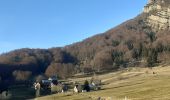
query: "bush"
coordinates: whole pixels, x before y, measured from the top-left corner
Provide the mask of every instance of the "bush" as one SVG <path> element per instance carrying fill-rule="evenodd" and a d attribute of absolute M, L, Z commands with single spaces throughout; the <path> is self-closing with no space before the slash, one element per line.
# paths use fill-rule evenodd
<path fill-rule="evenodd" d="M 59 85 L 55 85 L 51 87 L 51 92 L 54 93 L 58 93 L 62 92 L 62 86 Z"/>

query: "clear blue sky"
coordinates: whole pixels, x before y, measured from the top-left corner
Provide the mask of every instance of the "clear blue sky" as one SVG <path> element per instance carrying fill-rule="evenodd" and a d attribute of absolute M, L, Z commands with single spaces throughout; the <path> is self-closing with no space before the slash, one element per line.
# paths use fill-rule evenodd
<path fill-rule="evenodd" d="M 0 53 L 4 53 L 14 49 L 25 48 L 46 48 L 57 47 L 66 45 L 81 41 L 86 38 L 95 35 L 95 34 L 104 32 L 113 27 L 125 21 L 134 17 L 139 14 L 143 10 L 143 6 L 146 4 L 147 0 L 0 0 Z"/>

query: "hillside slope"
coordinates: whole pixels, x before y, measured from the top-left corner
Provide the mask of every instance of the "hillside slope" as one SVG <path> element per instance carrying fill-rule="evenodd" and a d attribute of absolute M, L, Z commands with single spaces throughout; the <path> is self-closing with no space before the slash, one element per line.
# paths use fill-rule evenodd
<path fill-rule="evenodd" d="M 0 76 L 4 79 L 10 78 L 15 76 L 11 74 L 15 71 L 24 71 L 22 72 L 28 71 L 32 73 L 32 75 L 36 75 L 44 73 L 48 76 L 54 75 L 54 74 L 59 72 L 59 71 L 63 70 L 63 73 L 67 73 L 67 68 L 72 69 L 76 69 L 71 71 L 74 73 L 84 71 L 88 71 L 108 69 L 115 69 L 119 68 L 120 65 L 126 66 L 125 63 L 138 58 L 139 54 L 133 56 L 132 54 L 136 52 L 140 49 L 139 46 L 139 41 L 141 41 L 141 43 L 149 43 L 149 38 L 142 28 L 146 27 L 143 21 L 143 16 L 145 15 L 140 15 L 134 19 L 128 21 L 104 33 L 96 35 L 81 42 L 66 46 L 61 48 L 41 49 L 28 49 L 28 48 L 11 51 L 11 52 L 3 54 L 0 57 L 0 72 L 1 70 Z M 63 75 L 64 74 L 59 73 L 59 76 L 64 77 L 68 77 Z M 19 72 L 15 77 L 19 77 Z M 28 77 L 24 78 L 27 79 Z"/>
<path fill-rule="evenodd" d="M 59 48 L 43 49 L 28 49 L 28 48 L 16 50 L 0 55 L 0 76 L 2 81 L 9 80 L 25 81 L 32 77 L 40 75 L 47 76 L 52 76 L 57 74 L 61 78 L 67 78 L 74 74 L 81 72 L 90 72 L 99 71 L 97 72 L 108 70 L 116 70 L 123 67 L 130 67 L 134 66 L 145 67 L 149 66 L 150 67 L 155 66 L 161 64 L 169 64 L 169 59 L 170 49 L 169 42 L 170 44 L 169 36 L 169 30 L 161 30 L 157 31 L 153 30 L 153 28 L 149 26 L 147 21 L 149 14 L 147 13 L 141 13 L 140 15 L 133 19 L 127 21 L 118 26 L 98 35 L 88 38 L 80 42 L 74 44 Z"/>
<path fill-rule="evenodd" d="M 163 67 L 159 66 L 161 67 L 156 67 L 152 69 L 146 68 L 128 68 L 128 69 L 115 72 L 108 73 L 96 76 L 103 81 L 101 82 L 105 85 L 102 86 L 102 90 L 96 91 L 94 91 L 87 93 L 74 94 L 71 92 L 70 92 L 63 94 L 55 94 L 43 97 L 37 98 L 35 99 L 38 100 L 52 100 L 56 99 L 65 100 L 97 100 L 98 97 L 100 97 L 107 100 L 125 100 L 125 98 L 128 100 L 169 100 L 170 96 L 169 87 L 170 89 L 169 81 L 170 83 L 169 75 L 170 77 L 170 68 L 169 66 Z M 71 80 L 74 81 L 79 81 L 77 82 L 83 81 L 88 79 L 88 80 L 92 77 L 85 77 L 81 78 L 75 78 Z M 154 72 L 155 74 L 152 73 Z"/>

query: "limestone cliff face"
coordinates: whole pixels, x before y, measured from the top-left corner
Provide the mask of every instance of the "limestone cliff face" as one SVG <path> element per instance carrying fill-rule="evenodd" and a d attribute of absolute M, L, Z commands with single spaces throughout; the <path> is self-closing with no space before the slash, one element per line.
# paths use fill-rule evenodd
<path fill-rule="evenodd" d="M 149 0 L 147 5 L 144 8 L 144 13 L 146 13 L 148 15 L 146 21 L 147 24 L 155 30 L 159 30 L 170 29 L 170 0 Z"/>

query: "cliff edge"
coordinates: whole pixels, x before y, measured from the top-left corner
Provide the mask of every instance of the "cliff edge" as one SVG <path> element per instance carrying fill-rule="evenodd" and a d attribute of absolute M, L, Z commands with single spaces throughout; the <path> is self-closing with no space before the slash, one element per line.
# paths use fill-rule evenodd
<path fill-rule="evenodd" d="M 144 13 L 148 14 L 147 15 L 146 21 L 147 25 L 149 25 L 152 29 L 156 31 L 161 30 L 170 29 L 170 1 L 168 0 L 148 0 L 148 2 L 146 6 L 144 8 Z"/>

